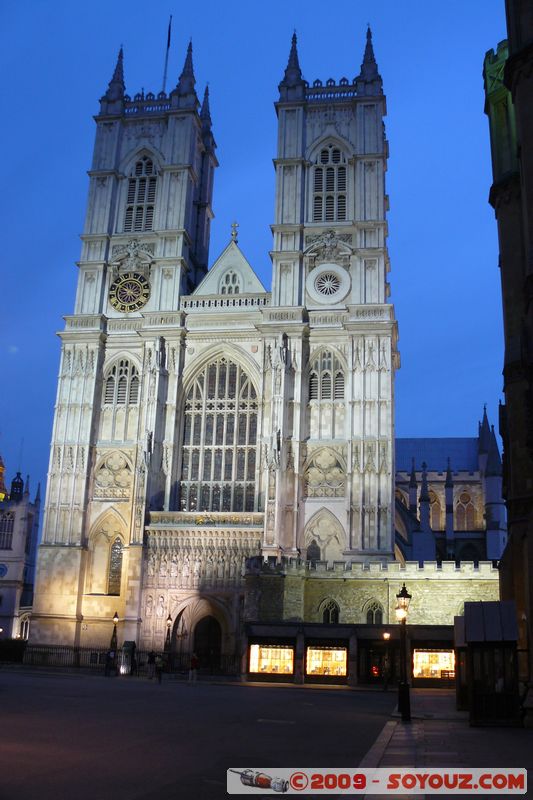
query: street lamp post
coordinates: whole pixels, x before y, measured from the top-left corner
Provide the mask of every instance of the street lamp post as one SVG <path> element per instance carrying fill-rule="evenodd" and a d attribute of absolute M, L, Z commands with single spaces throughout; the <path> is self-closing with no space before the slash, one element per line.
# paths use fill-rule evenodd
<path fill-rule="evenodd" d="M 400 641 L 401 645 L 400 664 L 400 680 L 398 688 L 398 710 L 400 711 L 402 722 L 410 722 L 411 720 L 409 687 L 407 669 L 406 623 L 409 605 L 412 595 L 409 594 L 404 583 L 401 590 L 396 596 L 397 600 L 397 604 L 395 609 L 396 617 L 400 625 Z"/>
<path fill-rule="evenodd" d="M 170 613 L 166 621 L 166 626 L 167 628 L 164 649 L 166 653 L 170 652 L 171 646 L 171 638 L 172 618 Z"/>
<path fill-rule="evenodd" d="M 389 645 L 391 633 L 387 631 L 383 633 L 383 637 L 385 644 L 385 654 L 382 671 L 383 675 L 384 686 L 383 690 L 387 692 L 390 678 L 391 670 L 390 656 Z"/>
<path fill-rule="evenodd" d="M 118 612 L 114 612 L 113 621 L 114 625 L 110 643 L 110 650 L 116 652 L 117 648 L 117 626 L 119 619 Z"/>

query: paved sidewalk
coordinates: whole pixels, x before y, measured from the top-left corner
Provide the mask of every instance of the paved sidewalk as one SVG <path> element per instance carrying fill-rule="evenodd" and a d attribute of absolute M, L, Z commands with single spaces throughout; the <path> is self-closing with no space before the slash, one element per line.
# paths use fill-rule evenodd
<path fill-rule="evenodd" d="M 455 707 L 455 691 L 419 689 L 411 691 L 412 723 L 403 724 L 398 715 L 394 714 L 395 719 L 387 723 L 374 745 L 360 763 L 359 767 L 460 767 L 464 768 L 485 767 L 515 767 L 528 769 L 528 793 L 522 797 L 533 798 L 533 729 L 502 727 L 469 727 L 467 712 L 458 712 Z M 425 795 L 388 795 L 365 795 L 374 800 L 396 797 L 423 799 Z M 453 798 L 494 797 L 499 795 L 476 794 L 466 795 L 454 794 Z M 437 797 L 428 793 L 427 797 Z"/>

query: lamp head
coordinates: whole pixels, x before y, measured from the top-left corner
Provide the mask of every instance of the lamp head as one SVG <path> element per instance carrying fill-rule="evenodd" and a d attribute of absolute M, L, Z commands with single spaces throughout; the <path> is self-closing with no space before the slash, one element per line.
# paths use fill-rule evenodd
<path fill-rule="evenodd" d="M 113 621 L 115 625 L 118 623 L 119 619 L 118 612 L 116 611 L 113 617 Z"/>
<path fill-rule="evenodd" d="M 170 613 L 166 621 L 167 628 L 170 629 L 172 625 L 172 619 Z"/>
<path fill-rule="evenodd" d="M 391 635 L 390 632 L 384 632 L 383 634 L 383 638 L 387 643 L 389 640 Z"/>

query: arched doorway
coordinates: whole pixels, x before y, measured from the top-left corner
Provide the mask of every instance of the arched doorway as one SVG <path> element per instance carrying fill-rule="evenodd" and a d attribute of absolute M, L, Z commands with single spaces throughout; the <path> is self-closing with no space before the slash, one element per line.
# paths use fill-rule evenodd
<path fill-rule="evenodd" d="M 214 617 L 209 615 L 201 619 L 197 624 L 194 631 L 194 651 L 199 658 L 200 668 L 207 669 L 212 673 L 220 670 L 222 630 L 219 623 Z"/>

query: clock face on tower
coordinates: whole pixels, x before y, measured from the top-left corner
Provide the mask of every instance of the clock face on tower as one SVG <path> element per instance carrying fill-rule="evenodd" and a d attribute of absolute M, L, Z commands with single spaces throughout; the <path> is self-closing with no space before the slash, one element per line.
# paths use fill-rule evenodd
<path fill-rule="evenodd" d="M 112 283 L 109 289 L 109 302 L 118 311 L 127 313 L 138 310 L 146 304 L 150 296 L 150 285 L 147 279 L 143 275 L 133 272 L 129 272 L 121 275 Z"/>

